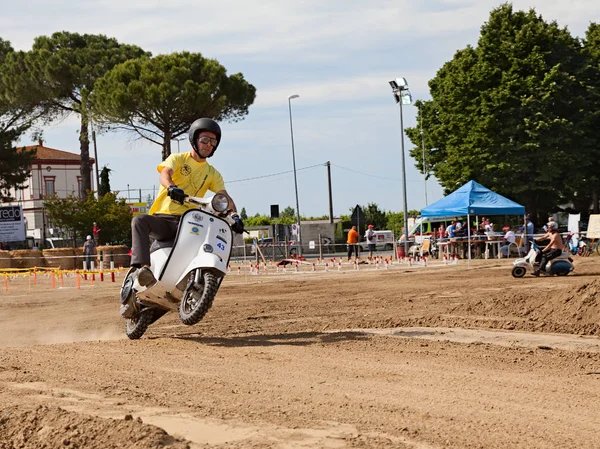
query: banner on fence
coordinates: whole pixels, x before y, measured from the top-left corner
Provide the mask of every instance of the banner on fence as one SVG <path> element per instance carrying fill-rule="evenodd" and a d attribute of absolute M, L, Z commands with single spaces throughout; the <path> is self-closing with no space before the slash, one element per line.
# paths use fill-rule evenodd
<path fill-rule="evenodd" d="M 600 214 L 593 214 L 589 216 L 589 219 L 586 237 L 590 238 L 594 238 L 592 239 L 600 238 Z"/>
<path fill-rule="evenodd" d="M 25 240 L 25 229 L 22 210 L 22 206 L 4 206 L 0 208 L 0 241 L 4 242 L 23 241 Z"/>

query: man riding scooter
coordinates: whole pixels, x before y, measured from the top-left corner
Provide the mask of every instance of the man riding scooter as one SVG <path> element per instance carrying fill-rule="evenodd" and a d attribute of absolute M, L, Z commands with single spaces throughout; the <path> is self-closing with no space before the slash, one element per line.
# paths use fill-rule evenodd
<path fill-rule="evenodd" d="M 558 231 L 558 224 L 553 221 L 547 223 L 547 231 L 545 235 L 535 241 L 550 239 L 550 243 L 539 253 L 536 262 L 540 263 L 538 268 L 533 273 L 534 276 L 539 276 L 540 272 L 545 273 L 546 266 L 549 261 L 558 257 L 561 255 L 565 248 L 560 234 Z"/>

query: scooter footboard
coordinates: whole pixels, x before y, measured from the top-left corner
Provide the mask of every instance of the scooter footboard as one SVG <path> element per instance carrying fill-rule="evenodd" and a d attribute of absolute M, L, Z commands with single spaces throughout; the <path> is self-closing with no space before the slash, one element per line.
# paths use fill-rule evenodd
<path fill-rule="evenodd" d="M 179 307 L 180 298 L 177 297 L 167 291 L 164 284 L 160 281 L 153 285 L 154 286 L 137 293 L 138 299 L 145 303 L 158 306 L 166 310 L 177 311 Z"/>

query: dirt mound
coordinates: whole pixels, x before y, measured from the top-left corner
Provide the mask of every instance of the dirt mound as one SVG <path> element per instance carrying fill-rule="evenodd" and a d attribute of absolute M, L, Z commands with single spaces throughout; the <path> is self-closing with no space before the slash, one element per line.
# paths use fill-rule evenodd
<path fill-rule="evenodd" d="M 25 411 L 21 408 L 11 407 L 3 409 L 0 418 L 0 449 L 9 449 L 18 448 L 29 449 L 56 448 L 61 447 L 94 449 L 141 448 L 158 448 L 189 449 L 189 445 L 186 441 L 172 437 L 163 430 L 153 425 L 143 424 L 139 417 L 136 421 L 129 415 L 123 420 L 106 419 L 76 414 L 54 407 L 39 406 L 39 408 Z"/>
<path fill-rule="evenodd" d="M 455 307 L 452 312 L 466 315 L 470 317 L 466 323 L 453 323 L 456 325 L 487 326 L 495 328 L 548 332 L 570 333 L 584 335 L 600 335 L 600 279 L 580 281 L 575 285 L 560 287 L 555 286 L 551 289 L 539 288 L 512 290 L 508 288 L 503 291 L 495 293 L 491 292 L 487 297 L 470 302 L 466 302 Z"/>

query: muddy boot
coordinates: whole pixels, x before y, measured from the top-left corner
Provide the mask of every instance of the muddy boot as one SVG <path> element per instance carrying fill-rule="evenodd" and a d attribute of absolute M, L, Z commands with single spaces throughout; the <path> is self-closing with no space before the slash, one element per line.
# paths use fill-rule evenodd
<path fill-rule="evenodd" d="M 143 287 L 149 288 L 153 286 L 157 282 L 152 272 L 149 267 L 142 267 L 139 271 L 137 276 L 138 284 Z"/>
<path fill-rule="evenodd" d="M 120 314 L 122 318 L 130 319 L 137 313 L 137 309 L 135 292 L 133 288 L 133 284 L 137 276 L 137 268 L 132 267 L 126 275 L 121 288 L 120 297 Z"/>

